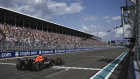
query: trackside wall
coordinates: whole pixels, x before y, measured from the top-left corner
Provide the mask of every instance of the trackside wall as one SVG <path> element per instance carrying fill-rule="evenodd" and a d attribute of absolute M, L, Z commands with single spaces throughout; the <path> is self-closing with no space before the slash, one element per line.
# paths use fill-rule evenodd
<path fill-rule="evenodd" d="M 38 55 L 49 54 L 61 53 L 72 52 L 84 51 L 95 50 L 109 49 L 112 48 L 124 48 L 122 47 L 101 47 L 97 48 L 87 48 L 73 49 L 56 49 L 46 50 L 42 50 L 28 51 L 19 51 L 5 52 L 0 52 L 0 59 L 5 58 L 17 57 L 28 56 Z"/>

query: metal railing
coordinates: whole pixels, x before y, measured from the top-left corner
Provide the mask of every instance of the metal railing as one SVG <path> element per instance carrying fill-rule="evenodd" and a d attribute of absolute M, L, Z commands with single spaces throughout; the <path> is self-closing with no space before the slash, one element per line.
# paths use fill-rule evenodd
<path fill-rule="evenodd" d="M 17 43 L 12 45 L 8 42 L 0 41 L 0 50 L 1 52 L 16 51 L 26 51 L 41 50 L 56 49 L 68 49 L 83 48 L 91 48 L 104 47 L 108 47 L 108 45 L 97 44 L 89 45 L 80 45 L 76 46 L 72 45 L 63 45 L 59 46 L 61 45 L 49 44 L 37 44 L 39 45 L 33 44 L 24 43 L 20 44 L 22 43 Z"/>

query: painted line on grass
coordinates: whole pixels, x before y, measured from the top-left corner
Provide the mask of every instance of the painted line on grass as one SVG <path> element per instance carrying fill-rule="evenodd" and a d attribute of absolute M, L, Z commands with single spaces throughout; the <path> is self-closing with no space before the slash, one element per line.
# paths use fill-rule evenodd
<path fill-rule="evenodd" d="M 90 79 L 108 79 L 112 73 L 118 65 L 128 52 L 130 50 L 128 49 L 124 52 L 114 60 L 106 66 L 101 70 L 91 77 Z"/>

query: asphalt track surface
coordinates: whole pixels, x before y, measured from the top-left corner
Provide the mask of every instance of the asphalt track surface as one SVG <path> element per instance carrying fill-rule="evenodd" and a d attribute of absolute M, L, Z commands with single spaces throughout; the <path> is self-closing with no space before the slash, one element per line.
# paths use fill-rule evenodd
<path fill-rule="evenodd" d="M 98 50 L 82 52 L 77 52 L 61 54 L 49 55 L 44 55 L 49 58 L 53 58 L 60 57 L 65 60 L 66 63 L 64 65 L 60 66 L 55 66 L 51 68 L 48 68 L 38 72 L 37 71 L 25 70 L 21 71 L 17 70 L 15 65 L 16 61 L 16 59 L 8 59 L 0 60 L 0 79 L 88 79 L 95 74 L 100 70 L 107 65 L 112 61 L 126 50 L 126 48 L 114 48 L 112 49 Z"/>

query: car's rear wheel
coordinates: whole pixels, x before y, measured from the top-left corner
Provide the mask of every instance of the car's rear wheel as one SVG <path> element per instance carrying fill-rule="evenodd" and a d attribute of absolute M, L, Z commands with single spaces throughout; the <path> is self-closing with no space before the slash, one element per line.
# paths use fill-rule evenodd
<path fill-rule="evenodd" d="M 24 68 L 23 64 L 20 63 L 22 62 L 17 62 L 16 64 L 16 68 L 19 70 L 23 70 Z"/>
<path fill-rule="evenodd" d="M 21 66 L 19 62 L 17 63 L 16 64 L 16 68 L 19 70 L 21 70 Z"/>
<path fill-rule="evenodd" d="M 33 65 L 33 70 L 37 71 L 41 71 L 42 70 L 42 66 L 39 62 L 35 62 Z"/>
<path fill-rule="evenodd" d="M 53 61 L 52 63 L 51 61 L 49 67 L 53 67 L 54 65 Z"/>

